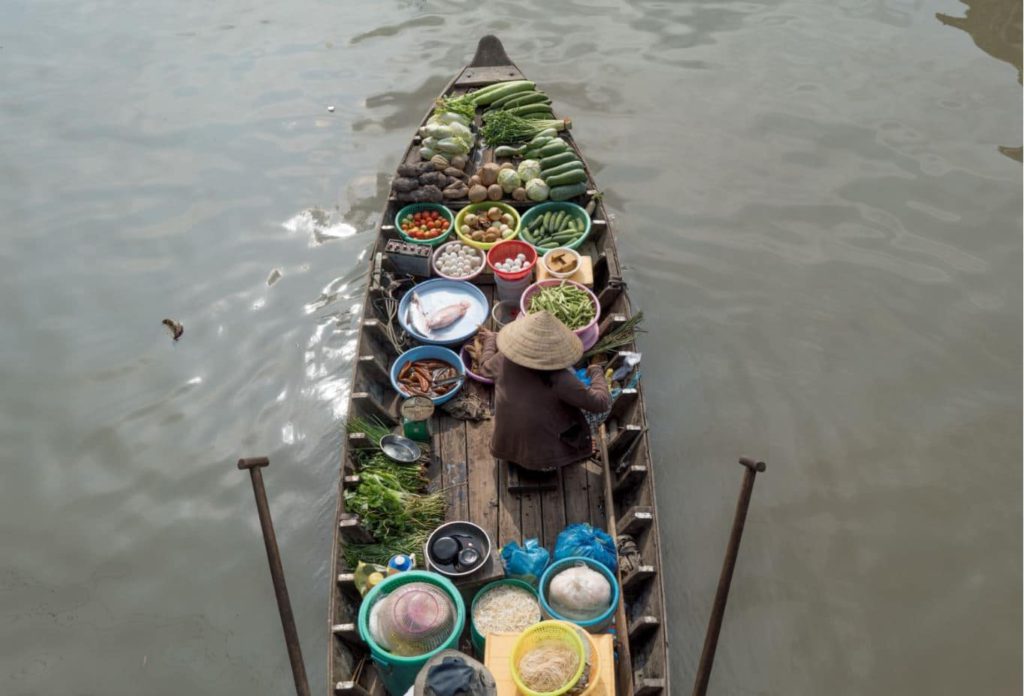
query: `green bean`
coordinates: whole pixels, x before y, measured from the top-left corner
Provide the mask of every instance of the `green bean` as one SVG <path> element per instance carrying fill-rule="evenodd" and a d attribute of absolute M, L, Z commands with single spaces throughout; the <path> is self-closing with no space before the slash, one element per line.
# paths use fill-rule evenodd
<path fill-rule="evenodd" d="M 573 330 L 579 329 L 589 324 L 595 318 L 595 312 L 592 300 L 587 293 L 574 285 L 563 283 L 556 285 L 543 286 L 531 299 L 528 313 L 535 313 L 541 311 L 548 311 L 568 327 Z"/>

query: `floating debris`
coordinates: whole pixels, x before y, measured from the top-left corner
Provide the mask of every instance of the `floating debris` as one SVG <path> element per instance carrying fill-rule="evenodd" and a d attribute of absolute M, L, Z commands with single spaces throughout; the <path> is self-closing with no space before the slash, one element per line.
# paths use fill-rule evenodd
<path fill-rule="evenodd" d="M 181 336 L 183 335 L 184 329 L 183 325 L 179 322 L 175 320 L 166 318 L 162 320 L 162 324 L 166 326 L 171 332 L 174 341 L 178 341 Z"/>

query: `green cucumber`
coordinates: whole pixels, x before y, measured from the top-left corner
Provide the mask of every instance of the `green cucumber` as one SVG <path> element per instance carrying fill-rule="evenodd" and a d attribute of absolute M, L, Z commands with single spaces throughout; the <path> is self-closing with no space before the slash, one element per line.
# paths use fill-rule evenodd
<path fill-rule="evenodd" d="M 542 103 L 551 104 L 550 98 L 542 92 L 533 91 L 531 92 L 515 93 L 502 102 L 495 103 L 492 107 L 502 108 L 507 109 L 511 107 L 520 106 L 537 103 Z"/>
<path fill-rule="evenodd" d="M 524 118 L 533 113 L 544 112 L 550 113 L 551 110 L 549 105 L 542 103 L 532 103 L 526 105 L 503 109 L 508 113 Z"/>
<path fill-rule="evenodd" d="M 494 151 L 494 157 L 505 158 L 516 157 L 522 154 L 522 148 L 505 145 L 497 147 Z"/>
<path fill-rule="evenodd" d="M 533 95 L 542 94 L 534 90 L 528 90 L 520 92 L 514 92 L 494 100 L 490 105 L 489 110 L 496 110 L 502 108 L 509 103 L 517 99 L 525 97 L 529 95 Z"/>
<path fill-rule="evenodd" d="M 486 106 L 492 104 L 495 100 L 516 93 L 535 90 L 535 83 L 527 80 L 517 80 L 498 83 L 483 88 L 472 93 L 471 97 L 477 106 Z"/>
<path fill-rule="evenodd" d="M 566 163 L 574 161 L 579 161 L 575 153 L 571 151 L 567 151 L 541 158 L 540 162 L 542 173 L 547 170 Z"/>
<path fill-rule="evenodd" d="M 564 173 L 552 176 L 548 174 L 544 174 L 544 180 L 547 185 L 552 188 L 566 185 L 582 183 L 586 182 L 588 178 L 586 172 L 581 169 L 575 169 Z"/>
<path fill-rule="evenodd" d="M 558 247 L 558 243 L 552 241 L 536 245 L 543 249 L 552 249 Z"/>
<path fill-rule="evenodd" d="M 520 230 L 520 236 L 524 239 L 529 243 L 532 244 L 534 243 L 534 239 L 529 229 L 528 228 L 524 228 Z"/>
<path fill-rule="evenodd" d="M 549 110 L 545 111 L 539 111 L 523 114 L 521 117 L 529 121 L 543 121 L 552 120 L 554 116 L 553 112 Z"/>
<path fill-rule="evenodd" d="M 547 157 L 568 151 L 571 149 L 568 143 L 564 140 L 560 138 L 554 138 L 539 149 L 539 153 L 542 158 Z"/>
<path fill-rule="evenodd" d="M 558 186 L 551 188 L 549 194 L 549 199 L 555 201 L 564 201 L 583 194 L 587 191 L 587 185 L 584 181 L 580 183 Z"/>
<path fill-rule="evenodd" d="M 572 171 L 584 171 L 584 166 L 581 160 L 575 160 L 561 165 L 556 166 L 543 172 L 543 177 L 557 176 Z"/>
<path fill-rule="evenodd" d="M 531 150 L 538 150 L 553 140 L 555 136 L 539 134 L 526 144 L 526 149 Z"/>

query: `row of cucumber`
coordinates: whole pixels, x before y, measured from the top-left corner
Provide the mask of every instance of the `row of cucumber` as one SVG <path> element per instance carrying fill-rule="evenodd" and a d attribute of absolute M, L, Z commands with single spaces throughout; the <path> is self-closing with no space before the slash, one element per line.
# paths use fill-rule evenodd
<path fill-rule="evenodd" d="M 495 149 L 495 156 L 501 158 L 520 157 L 529 160 L 536 160 L 539 164 L 540 177 L 550 189 L 549 200 L 562 201 L 584 194 L 587 189 L 588 177 L 583 163 L 566 140 L 562 139 L 554 129 L 548 129 L 540 133 L 529 142 L 519 147 L 501 146 Z"/>
<path fill-rule="evenodd" d="M 577 216 L 566 210 L 550 211 L 538 216 L 520 229 L 520 237 L 529 243 L 540 249 L 549 249 L 572 244 L 583 234 L 586 228 L 586 223 Z"/>
<path fill-rule="evenodd" d="M 549 120 L 554 118 L 550 98 L 542 92 L 533 88 L 525 88 L 510 92 L 490 102 L 490 106 L 480 117 L 486 122 L 496 111 L 505 111 L 528 120 Z"/>

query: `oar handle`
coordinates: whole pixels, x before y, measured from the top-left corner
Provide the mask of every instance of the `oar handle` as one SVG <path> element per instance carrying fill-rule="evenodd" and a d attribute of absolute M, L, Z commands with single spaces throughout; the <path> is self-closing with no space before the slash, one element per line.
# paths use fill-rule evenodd
<path fill-rule="evenodd" d="M 734 571 L 756 474 L 766 470 L 766 463 L 742 456 L 738 461 L 745 469 L 730 536 L 726 551 L 706 634 L 693 690 L 693 696 L 705 696 L 707 691 Z"/>
<path fill-rule="evenodd" d="M 248 470 L 250 475 L 274 588 L 297 696 L 310 696 L 310 690 L 302 656 L 297 629 L 286 585 L 283 567 L 274 529 L 261 470 L 269 465 L 269 459 L 264 457 L 238 459 L 237 466 L 239 470 Z"/>
<path fill-rule="evenodd" d="M 747 457 L 739 457 L 739 463 L 745 467 L 756 473 L 760 473 L 766 471 L 766 464 L 762 461 L 756 461 Z"/>

